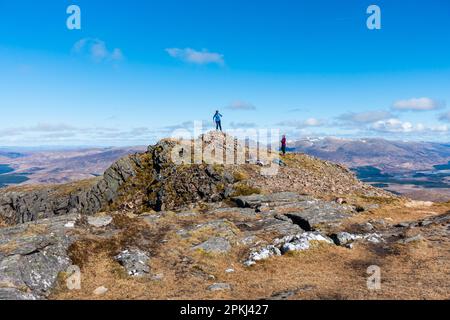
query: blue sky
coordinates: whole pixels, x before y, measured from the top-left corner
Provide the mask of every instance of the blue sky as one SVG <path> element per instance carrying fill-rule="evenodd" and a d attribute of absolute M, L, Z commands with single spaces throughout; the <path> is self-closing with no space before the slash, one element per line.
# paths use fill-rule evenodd
<path fill-rule="evenodd" d="M 95 0 L 45 1 L 0 1 L 0 146 L 72 145 L 124 145 L 147 144 L 179 127 L 190 128 L 193 121 L 204 121 L 211 126 L 213 111 L 221 109 L 224 128 L 279 128 L 292 139 L 308 136 L 381 137 L 392 139 L 450 141 L 450 4 L 447 0 L 411 1 L 378 1 L 348 0 L 344 1 L 254 0 L 189 0 L 117 1 Z M 81 8 L 81 30 L 67 30 L 67 7 L 73 3 Z M 374 3 L 381 8 L 381 30 L 368 30 L 366 8 Z"/>

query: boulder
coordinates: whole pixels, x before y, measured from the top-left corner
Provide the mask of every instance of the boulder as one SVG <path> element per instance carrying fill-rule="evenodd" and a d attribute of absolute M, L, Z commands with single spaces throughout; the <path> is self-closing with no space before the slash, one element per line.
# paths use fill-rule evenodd
<path fill-rule="evenodd" d="M 69 229 L 64 226 L 77 218 L 73 215 L 50 219 L 45 219 L 35 223 L 28 223 L 9 228 L 0 228 L 0 299 L 44 299 L 49 295 L 56 284 L 59 273 L 66 270 L 72 264 L 67 252 L 70 245 L 75 241 L 76 237 L 68 233 Z"/>
<path fill-rule="evenodd" d="M 303 208 L 301 211 L 293 212 L 286 214 L 292 221 L 300 226 L 304 231 L 311 231 L 316 229 L 320 224 L 329 224 L 339 222 L 339 221 L 349 217 L 354 212 L 351 207 L 337 204 L 337 203 L 317 200 L 303 202 Z"/>
<path fill-rule="evenodd" d="M 213 237 L 198 245 L 193 247 L 194 250 L 201 250 L 208 253 L 226 253 L 230 251 L 231 247 L 230 243 L 227 239 L 220 237 Z"/>
<path fill-rule="evenodd" d="M 87 218 L 88 224 L 96 228 L 100 228 L 108 226 L 112 221 L 113 220 L 111 216 L 103 216 L 99 217 L 89 217 Z"/>
<path fill-rule="evenodd" d="M 148 263 L 150 259 L 149 255 L 145 252 L 139 249 L 134 248 L 124 250 L 118 254 L 115 258 L 125 269 L 130 276 L 139 277 L 147 275 L 150 273 L 150 267 Z"/>

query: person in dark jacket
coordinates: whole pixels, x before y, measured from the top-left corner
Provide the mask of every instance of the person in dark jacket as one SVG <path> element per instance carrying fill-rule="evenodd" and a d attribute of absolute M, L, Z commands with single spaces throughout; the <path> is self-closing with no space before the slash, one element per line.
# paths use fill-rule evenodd
<path fill-rule="evenodd" d="M 284 134 L 281 141 L 281 150 L 284 156 L 286 153 L 286 148 L 287 142 L 286 137 Z"/>
<path fill-rule="evenodd" d="M 218 130 L 222 131 L 221 120 L 222 116 L 219 112 L 218 110 L 217 110 L 213 117 L 213 119 L 215 122 L 216 126 L 216 130 Z"/>

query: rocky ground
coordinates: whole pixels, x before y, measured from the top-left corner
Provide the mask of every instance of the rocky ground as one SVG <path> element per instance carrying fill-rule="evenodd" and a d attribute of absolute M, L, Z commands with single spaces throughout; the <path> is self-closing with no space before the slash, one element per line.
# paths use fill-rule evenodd
<path fill-rule="evenodd" d="M 30 197 L 36 190 L 9 189 L 0 196 L 0 216 L 3 227 L 0 231 L 0 299 L 352 299 L 413 299 L 450 299 L 449 229 L 450 204 L 436 204 L 403 199 L 361 183 L 344 167 L 305 156 L 291 155 L 283 158 L 273 155 L 255 161 L 248 157 L 245 165 L 174 164 L 168 155 L 176 148 L 176 141 L 166 140 L 148 148 L 146 153 L 133 155 L 118 162 L 98 180 L 61 190 L 46 186 L 47 199 L 35 195 Z M 378 266 L 381 271 L 381 290 L 369 290 L 367 285 L 369 266 Z M 280 166 L 278 175 L 269 177 L 257 173 L 275 161 Z M 214 135 L 201 138 L 202 143 L 211 143 L 219 137 Z M 60 197 L 80 200 L 64 202 L 64 206 L 55 205 Z M 81 282 L 78 289 L 70 285 L 78 274 Z M 87 206 L 84 199 L 97 198 L 95 206 Z"/>

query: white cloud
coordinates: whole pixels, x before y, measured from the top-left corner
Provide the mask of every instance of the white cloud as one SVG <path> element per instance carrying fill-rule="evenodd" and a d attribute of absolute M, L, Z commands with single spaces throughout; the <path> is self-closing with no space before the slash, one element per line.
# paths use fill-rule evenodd
<path fill-rule="evenodd" d="M 231 103 L 227 108 L 227 109 L 236 110 L 234 111 L 241 110 L 256 110 L 256 107 L 252 104 L 248 102 L 238 100 Z"/>
<path fill-rule="evenodd" d="M 414 98 L 403 100 L 396 101 L 393 105 L 393 109 L 400 111 L 427 111 L 436 110 L 441 108 L 445 106 L 445 102 L 425 97 L 421 98 Z"/>
<path fill-rule="evenodd" d="M 409 121 L 404 122 L 398 119 L 389 119 L 387 120 L 383 120 L 375 122 L 371 127 L 373 130 L 381 132 L 390 133 L 405 133 L 420 132 L 426 129 L 424 125 L 420 123 L 418 124 L 413 124 Z"/>
<path fill-rule="evenodd" d="M 431 131 L 436 132 L 445 133 L 450 131 L 450 127 L 447 125 L 437 125 L 439 126 L 435 126 L 431 128 Z"/>
<path fill-rule="evenodd" d="M 94 126 L 90 127 L 80 127 L 62 124 L 41 123 L 33 126 L 13 127 L 0 130 L 0 145 L 11 146 L 67 145 L 115 145 L 119 144 L 126 145 L 135 145 L 140 144 L 154 137 L 157 133 L 156 131 L 145 127 L 129 128 L 120 129 L 118 128 Z"/>
<path fill-rule="evenodd" d="M 88 38 L 84 38 L 75 43 L 72 50 L 75 54 L 87 56 L 96 62 L 117 62 L 123 60 L 124 56 L 122 50 L 118 48 L 115 48 L 110 51 L 107 47 L 105 42 L 101 40 L 97 39 Z"/>
<path fill-rule="evenodd" d="M 205 49 L 198 51 L 194 49 L 188 48 L 183 49 L 177 48 L 167 48 L 166 51 L 171 57 L 178 59 L 182 61 L 194 64 L 202 65 L 211 64 L 216 64 L 222 66 L 225 64 L 224 57 L 222 54 L 211 52 Z"/>

